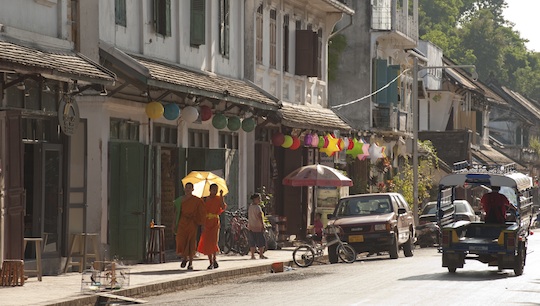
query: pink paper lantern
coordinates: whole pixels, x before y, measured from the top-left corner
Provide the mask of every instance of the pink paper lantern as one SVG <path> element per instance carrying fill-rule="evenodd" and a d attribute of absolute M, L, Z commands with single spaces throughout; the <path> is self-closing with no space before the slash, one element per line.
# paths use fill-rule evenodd
<path fill-rule="evenodd" d="M 319 137 L 315 132 L 312 136 L 311 146 L 316 148 L 317 146 L 318 148 L 319 138 Z"/>

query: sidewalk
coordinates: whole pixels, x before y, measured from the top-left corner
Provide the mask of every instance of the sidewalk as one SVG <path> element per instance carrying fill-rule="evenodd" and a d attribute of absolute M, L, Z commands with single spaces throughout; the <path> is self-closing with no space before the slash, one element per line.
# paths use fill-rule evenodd
<path fill-rule="evenodd" d="M 218 255 L 219 269 L 207 270 L 209 262 L 206 256 L 201 256 L 193 262 L 194 271 L 181 270 L 179 260 L 152 264 L 140 264 L 128 266 L 130 270 L 130 284 L 118 290 L 109 290 L 101 291 L 118 295 L 143 299 L 147 296 L 155 295 L 190 288 L 195 288 L 233 278 L 243 276 L 266 273 L 270 273 L 272 263 L 281 262 L 286 266 L 290 266 L 292 261 L 292 252 L 295 248 L 286 248 L 279 250 L 270 250 L 264 253 L 269 259 L 261 259 L 251 260 L 250 255 L 242 256 L 236 254 Z M 0 305 L 97 305 L 99 295 L 95 293 L 82 293 L 81 288 L 82 273 L 71 272 L 57 276 L 44 276 L 41 283 L 34 277 L 30 277 L 23 286 L 15 287 L 0 287 Z"/>

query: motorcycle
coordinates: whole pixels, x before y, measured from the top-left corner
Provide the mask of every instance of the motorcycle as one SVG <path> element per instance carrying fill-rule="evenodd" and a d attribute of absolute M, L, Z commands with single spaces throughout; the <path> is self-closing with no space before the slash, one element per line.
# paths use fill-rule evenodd
<path fill-rule="evenodd" d="M 427 247 L 441 244 L 440 243 L 441 231 L 439 227 L 436 222 L 429 222 L 420 225 L 416 227 L 417 240 L 416 243 L 418 245 L 422 248 L 423 247 Z"/>

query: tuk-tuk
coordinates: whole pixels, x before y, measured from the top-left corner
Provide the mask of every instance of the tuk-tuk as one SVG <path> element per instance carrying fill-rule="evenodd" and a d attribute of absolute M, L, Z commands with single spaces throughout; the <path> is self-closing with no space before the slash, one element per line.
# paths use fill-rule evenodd
<path fill-rule="evenodd" d="M 473 259 L 492 266 L 497 266 L 500 271 L 504 269 L 513 269 L 516 275 L 522 275 L 527 251 L 527 241 L 533 219 L 533 192 L 536 188 L 531 177 L 515 170 L 515 164 L 502 165 L 478 165 L 470 166 L 466 161 L 454 164 L 454 172 L 440 179 L 437 206 L 437 222 L 441 229 L 441 238 L 442 266 L 448 268 L 449 273 L 455 273 L 457 268 L 463 268 L 466 259 Z M 460 188 L 468 189 L 483 185 L 489 191 L 493 185 L 501 187 L 500 193 L 504 194 L 514 209 L 509 210 L 503 223 L 491 223 L 483 221 L 458 221 L 454 218 L 455 208 L 453 204 L 456 199 L 456 190 Z"/>

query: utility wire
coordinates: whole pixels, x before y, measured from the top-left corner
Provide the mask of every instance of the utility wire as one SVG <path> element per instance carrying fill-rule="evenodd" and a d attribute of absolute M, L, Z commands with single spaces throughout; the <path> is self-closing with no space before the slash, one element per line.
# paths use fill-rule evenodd
<path fill-rule="evenodd" d="M 345 103 L 337 105 L 331 107 L 331 109 L 339 109 L 346 106 L 357 103 L 372 96 L 385 89 L 388 87 L 400 77 L 410 70 L 411 69 L 405 69 L 404 71 L 392 80 L 387 84 L 376 91 L 365 96 L 361 98 Z"/>

